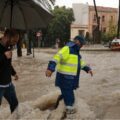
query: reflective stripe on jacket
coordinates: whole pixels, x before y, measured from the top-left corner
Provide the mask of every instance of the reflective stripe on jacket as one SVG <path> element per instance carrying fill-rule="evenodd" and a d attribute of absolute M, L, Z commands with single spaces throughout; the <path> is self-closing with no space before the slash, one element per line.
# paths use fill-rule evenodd
<path fill-rule="evenodd" d="M 55 61 L 57 65 L 57 72 L 64 74 L 71 75 L 77 76 L 75 75 L 77 75 L 78 65 L 78 55 L 72 54 L 70 54 L 70 50 L 69 46 L 66 46 L 64 47 L 54 56 L 53 61 Z M 82 68 L 86 65 L 84 61 L 82 60 L 80 60 L 81 68 Z"/>

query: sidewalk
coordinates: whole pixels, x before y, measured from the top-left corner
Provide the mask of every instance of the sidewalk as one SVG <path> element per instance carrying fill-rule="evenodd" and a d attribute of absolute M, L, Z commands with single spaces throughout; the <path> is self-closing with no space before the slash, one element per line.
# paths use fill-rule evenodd
<path fill-rule="evenodd" d="M 111 51 L 111 49 L 107 47 L 102 46 L 104 45 L 99 44 L 96 44 L 92 45 L 86 45 L 80 50 L 83 51 Z"/>
<path fill-rule="evenodd" d="M 105 46 L 98 44 L 96 45 L 85 45 L 82 49 L 81 47 L 81 51 L 110 51 L 112 50 L 107 47 L 103 47 Z M 39 48 L 34 51 L 38 51 L 37 50 L 39 51 L 49 53 L 55 53 L 60 49 L 46 48 L 41 48 L 39 49 Z"/>

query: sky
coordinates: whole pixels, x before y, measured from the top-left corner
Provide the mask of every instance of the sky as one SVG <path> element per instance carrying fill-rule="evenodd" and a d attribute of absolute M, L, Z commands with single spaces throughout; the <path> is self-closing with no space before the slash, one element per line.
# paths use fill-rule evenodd
<path fill-rule="evenodd" d="M 72 3 L 88 3 L 89 5 L 93 5 L 93 0 L 56 0 L 56 5 L 60 6 L 64 6 L 64 5 L 68 7 L 72 7 Z M 112 7 L 118 8 L 118 4 L 119 0 L 96 0 L 96 5 L 99 6 Z"/>

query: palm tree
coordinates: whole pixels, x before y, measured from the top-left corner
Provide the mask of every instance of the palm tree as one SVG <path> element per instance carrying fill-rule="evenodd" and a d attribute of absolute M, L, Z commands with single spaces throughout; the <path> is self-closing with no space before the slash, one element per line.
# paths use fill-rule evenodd
<path fill-rule="evenodd" d="M 96 15 L 97 20 L 97 24 L 98 30 L 100 25 L 100 20 L 98 14 L 97 7 L 96 6 L 96 2 L 97 1 L 93 0 L 94 4 L 94 7 Z"/>
<path fill-rule="evenodd" d="M 100 43 L 101 34 L 100 36 L 101 33 L 100 32 L 100 18 L 99 18 L 97 9 L 96 5 L 96 2 L 97 1 L 93 0 L 95 12 L 96 13 L 97 25 L 93 32 L 93 40 L 98 43 Z"/>
<path fill-rule="evenodd" d="M 117 34 L 117 38 L 119 38 L 120 36 L 120 0 L 119 1 L 119 13 L 118 17 L 119 15 L 118 20 L 118 25 Z"/>

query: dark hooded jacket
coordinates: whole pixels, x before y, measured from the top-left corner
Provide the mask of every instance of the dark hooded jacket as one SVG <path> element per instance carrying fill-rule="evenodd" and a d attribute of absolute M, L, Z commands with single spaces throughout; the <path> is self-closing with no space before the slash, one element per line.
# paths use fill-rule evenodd
<path fill-rule="evenodd" d="M 9 49 L 8 48 L 4 46 L 0 43 L 0 85 L 5 85 L 10 83 L 11 81 L 11 75 L 15 75 L 16 73 L 14 69 L 11 64 L 11 59 L 7 59 L 5 55 L 3 54 L 7 51 L 9 51 Z"/>
<path fill-rule="evenodd" d="M 58 72 L 57 71 L 55 85 L 60 87 L 61 88 L 71 89 L 75 89 L 79 87 L 79 80 L 81 67 L 80 64 L 81 55 L 79 53 L 80 48 L 73 42 L 70 42 L 65 45 L 68 46 L 69 46 L 70 52 L 70 54 L 74 54 L 78 56 L 78 67 L 77 74 L 76 76 L 70 75 L 65 75 Z M 48 69 L 52 71 L 53 72 L 55 71 L 56 63 L 54 61 L 50 61 L 48 65 Z M 92 69 L 88 66 L 86 66 L 83 68 L 81 69 L 87 72 Z"/>

